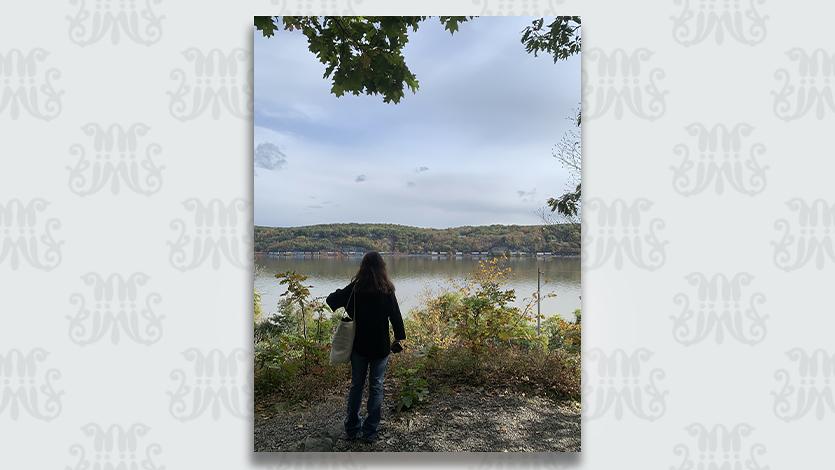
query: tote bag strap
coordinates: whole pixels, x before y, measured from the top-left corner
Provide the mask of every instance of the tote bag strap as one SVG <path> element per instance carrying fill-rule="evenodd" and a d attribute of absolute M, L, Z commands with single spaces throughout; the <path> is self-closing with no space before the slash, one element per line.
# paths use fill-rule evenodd
<path fill-rule="evenodd" d="M 356 307 L 356 283 L 354 283 L 354 285 L 350 294 L 349 293 L 349 298 L 347 302 L 346 303 L 346 307 L 350 303 L 352 297 L 353 297 L 354 303 L 354 311 L 352 319 L 354 321 L 356 321 L 356 312 L 357 314 Z M 346 309 L 346 313 L 347 311 L 347 307 Z"/>

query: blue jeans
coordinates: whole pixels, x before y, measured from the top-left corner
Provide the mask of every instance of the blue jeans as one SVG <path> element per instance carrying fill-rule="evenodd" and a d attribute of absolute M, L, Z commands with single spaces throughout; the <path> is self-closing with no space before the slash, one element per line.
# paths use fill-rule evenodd
<path fill-rule="evenodd" d="M 381 417 L 383 397 L 383 383 L 388 357 L 377 359 L 370 359 L 352 351 L 351 358 L 352 381 L 347 400 L 347 416 L 344 422 L 345 430 L 348 436 L 355 437 L 361 430 L 363 438 L 372 439 L 377 438 L 377 432 Z M 366 377 L 369 376 L 367 410 L 367 415 L 364 421 L 360 418 L 360 410 Z"/>

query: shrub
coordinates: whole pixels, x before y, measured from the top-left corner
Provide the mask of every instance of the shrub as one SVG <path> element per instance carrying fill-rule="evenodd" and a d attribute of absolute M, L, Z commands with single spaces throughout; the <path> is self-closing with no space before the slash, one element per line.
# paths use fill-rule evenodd
<path fill-rule="evenodd" d="M 256 323 L 262 320 L 261 294 L 256 290 L 254 290 L 253 297 L 254 304 L 253 317 Z"/>
<path fill-rule="evenodd" d="M 462 308 L 461 300 L 463 296 L 458 292 L 445 292 L 437 296 L 427 298 L 421 308 L 412 310 L 405 320 L 405 326 L 409 336 L 409 342 L 418 348 L 449 347 L 454 340 L 454 319 L 457 315 L 453 314 L 454 309 Z"/>
<path fill-rule="evenodd" d="M 256 390 L 275 390 L 296 376 L 301 365 L 300 361 L 295 361 L 285 337 L 269 337 L 255 343 L 254 354 L 254 381 Z"/>
<path fill-rule="evenodd" d="M 255 344 L 255 356 L 254 371 L 255 389 L 261 393 L 277 394 L 285 401 L 294 402 L 314 399 L 324 391 L 329 390 L 342 383 L 349 377 L 349 369 L 347 364 L 331 365 L 328 360 L 330 347 L 296 335 L 284 334 L 264 339 Z"/>
<path fill-rule="evenodd" d="M 513 339 L 526 337 L 525 327 L 529 319 L 517 308 L 509 304 L 516 299 L 514 289 L 502 289 L 510 270 L 499 267 L 497 257 L 489 260 L 479 262 L 479 267 L 461 290 L 464 296 L 461 301 L 462 308 L 452 310 L 456 336 L 474 353 L 480 354 L 490 347 L 503 343 L 510 343 Z"/>
<path fill-rule="evenodd" d="M 428 381 L 423 375 L 424 361 L 420 358 L 412 355 L 408 365 L 398 363 L 394 368 L 394 373 L 397 386 L 397 396 L 395 410 L 398 412 L 405 410 L 410 410 L 426 399 L 429 393 Z"/>
<path fill-rule="evenodd" d="M 499 266 L 499 259 L 494 258 L 479 262 L 479 268 L 461 285 L 426 300 L 423 307 L 412 311 L 407 321 L 411 342 L 419 348 L 449 347 L 454 344 L 468 348 L 475 354 L 481 354 L 491 348 L 504 345 L 522 345 L 533 347 L 544 344 L 537 336 L 528 313 L 512 305 L 516 297 L 514 289 L 503 289 L 510 270 Z"/>
<path fill-rule="evenodd" d="M 317 311 L 314 317 L 308 318 L 307 330 L 312 341 L 321 344 L 329 345 L 331 341 L 333 333 L 337 325 L 343 316 L 347 316 L 343 309 L 339 309 L 335 312 Z"/>
<path fill-rule="evenodd" d="M 553 316 L 547 319 L 543 323 L 543 329 L 548 342 L 548 348 L 551 350 L 560 349 L 570 353 L 579 354 L 581 349 L 581 327 L 580 322 L 581 314 L 579 309 L 574 312 L 575 318 L 575 322 L 568 322 L 557 316 Z"/>
<path fill-rule="evenodd" d="M 539 392 L 561 398 L 580 399 L 580 359 L 578 355 L 559 350 L 549 351 L 539 351 L 516 347 L 503 347 L 490 350 L 488 355 L 477 355 L 467 348 L 452 348 L 436 351 L 428 358 L 426 366 L 427 374 L 431 383 L 453 385 L 474 385 L 504 387 Z"/>
<path fill-rule="evenodd" d="M 449 384 L 482 384 L 485 379 L 484 373 L 479 357 L 467 348 L 457 347 L 432 350 L 427 356 L 427 370 L 434 382 Z"/>
<path fill-rule="evenodd" d="M 255 323 L 254 328 L 254 340 L 256 345 L 263 341 L 277 338 L 283 334 L 292 334 L 296 327 L 292 317 L 281 314 L 275 314 L 267 317 L 260 321 Z"/>
<path fill-rule="evenodd" d="M 281 279 L 281 283 L 289 286 L 278 306 L 278 312 L 255 324 L 254 335 L 255 346 L 254 371 L 255 388 L 260 393 L 274 393 L 291 402 L 310 399 L 344 381 L 348 370 L 346 364 L 330 365 L 328 358 L 330 351 L 330 337 L 334 326 L 341 316 L 338 312 L 327 315 L 323 302 L 310 298 L 309 287 L 302 284 L 307 278 L 291 271 L 275 276 Z"/>

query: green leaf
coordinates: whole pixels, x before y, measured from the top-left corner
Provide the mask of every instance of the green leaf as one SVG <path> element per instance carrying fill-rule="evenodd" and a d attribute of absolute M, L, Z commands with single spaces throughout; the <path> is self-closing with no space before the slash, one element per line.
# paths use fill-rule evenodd
<path fill-rule="evenodd" d="M 272 16 L 254 16 L 254 24 L 257 30 L 262 32 L 263 36 L 268 38 L 273 36 L 277 28 Z"/>

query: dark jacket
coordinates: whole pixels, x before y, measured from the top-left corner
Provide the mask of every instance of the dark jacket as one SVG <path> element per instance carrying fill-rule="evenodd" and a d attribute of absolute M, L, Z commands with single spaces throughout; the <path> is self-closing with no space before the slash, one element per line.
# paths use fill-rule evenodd
<path fill-rule="evenodd" d="M 389 321 L 392 326 L 396 340 L 402 340 L 406 338 L 402 316 L 394 293 L 388 294 L 360 292 L 353 292 L 354 282 L 342 289 L 338 289 L 326 298 L 326 302 L 333 311 L 341 307 L 345 307 L 347 313 L 355 322 L 355 335 L 353 350 L 363 356 L 370 358 L 381 358 L 386 356 L 390 353 L 391 343 L 389 332 Z"/>

